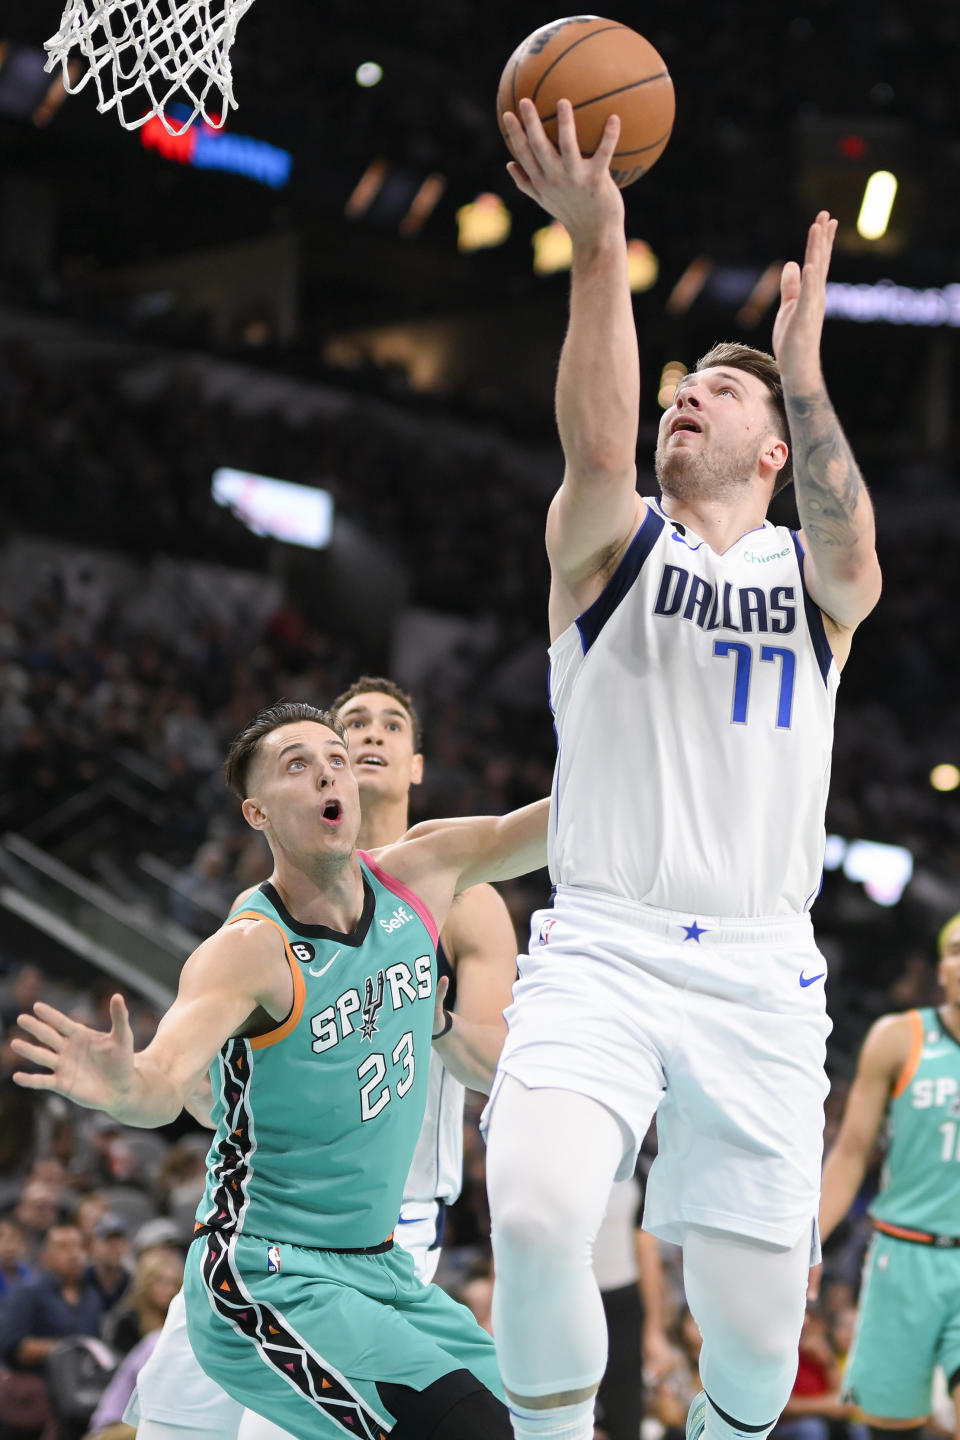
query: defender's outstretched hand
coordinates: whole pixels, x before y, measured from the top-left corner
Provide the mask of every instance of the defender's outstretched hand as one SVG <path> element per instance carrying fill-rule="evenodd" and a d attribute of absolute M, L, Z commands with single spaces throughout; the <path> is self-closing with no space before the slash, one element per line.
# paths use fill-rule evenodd
<path fill-rule="evenodd" d="M 592 157 L 584 157 L 579 150 L 572 104 L 564 98 L 557 103 L 558 146 L 554 145 L 546 134 L 535 106 L 528 98 L 519 102 L 519 117 L 512 112 L 505 112 L 503 121 L 510 147 L 516 158 L 506 166 L 516 186 L 565 226 L 574 243 L 588 241 L 611 221 L 622 227 L 624 212 L 622 196 L 610 172 L 610 162 L 615 150 L 620 128 L 619 117 L 611 116 L 608 120 L 600 143 Z"/>
<path fill-rule="evenodd" d="M 111 1028 L 109 1032 L 96 1031 L 43 1002 L 36 1002 L 34 1013 L 18 1016 L 18 1025 L 32 1036 L 37 1043 L 15 1037 L 11 1043 L 17 1054 L 43 1067 L 50 1073 L 14 1072 L 13 1081 L 25 1088 L 57 1092 L 85 1107 L 110 1111 L 124 1096 L 135 1076 L 133 1039 L 126 1006 L 121 996 L 115 994 L 110 1001 Z"/>
<path fill-rule="evenodd" d="M 833 244 L 838 222 L 825 211 L 820 211 L 810 227 L 802 270 L 796 261 L 786 262 L 781 275 L 781 303 L 773 326 L 773 349 L 784 384 L 793 389 L 808 390 L 818 387 L 821 379 L 820 349 L 826 301 L 826 285 Z"/>

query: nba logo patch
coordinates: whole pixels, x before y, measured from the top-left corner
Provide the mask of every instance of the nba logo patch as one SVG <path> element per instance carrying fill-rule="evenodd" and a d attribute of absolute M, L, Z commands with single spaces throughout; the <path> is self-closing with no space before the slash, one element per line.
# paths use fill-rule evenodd
<path fill-rule="evenodd" d="M 544 922 L 541 926 L 539 934 L 539 944 L 544 945 L 549 944 L 550 935 L 557 922 L 555 918 L 550 918 Z"/>
<path fill-rule="evenodd" d="M 267 1259 L 268 1273 L 274 1274 L 279 1273 L 281 1268 L 280 1255 L 280 1248 L 276 1245 L 270 1245 L 267 1249 Z"/>

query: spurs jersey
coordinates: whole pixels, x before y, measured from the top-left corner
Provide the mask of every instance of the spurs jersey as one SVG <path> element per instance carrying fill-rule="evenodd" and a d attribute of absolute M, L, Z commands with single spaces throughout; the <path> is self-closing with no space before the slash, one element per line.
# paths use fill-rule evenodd
<path fill-rule="evenodd" d="M 912 1039 L 910 1058 L 895 1088 L 888 1109 L 888 1143 L 880 1192 L 869 1208 L 871 1216 L 889 1226 L 953 1236 L 960 1236 L 960 1043 L 943 1024 L 937 1010 L 931 1007 L 910 1012 Z"/>
<path fill-rule="evenodd" d="M 839 679 L 820 612 L 803 585 L 804 552 L 797 532 L 765 523 L 719 555 L 690 530 L 669 520 L 656 500 L 648 499 L 645 519 L 602 594 L 550 648 L 550 697 L 558 740 L 550 830 L 550 871 L 554 884 L 586 888 L 690 914 L 751 917 L 795 914 L 811 907 L 821 881 L 836 688 Z"/>
<path fill-rule="evenodd" d="M 264 1036 L 228 1039 L 211 1066 L 216 1133 L 208 1155 L 206 1188 L 196 1216 L 203 1229 L 256 1236 L 309 1248 L 352 1249 L 378 1245 L 393 1231 L 424 1111 L 434 1003 L 436 928 L 428 910 L 414 893 L 359 851 L 364 893 L 363 912 L 355 930 L 348 934 L 292 918 L 274 887 L 267 881 L 225 923 L 256 917 L 280 930 L 294 982 L 294 1006 L 288 1019 Z"/>
<path fill-rule="evenodd" d="M 404 1190 L 404 1201 L 422 1202 L 440 1200 L 449 1205 L 457 1199 L 462 1187 L 463 1149 L 464 1086 L 448 1071 L 437 1052 L 432 1050 L 429 1065 L 426 1109 L 414 1157 Z M 452 1009 L 455 1005 L 455 975 L 441 943 L 437 947 L 437 973 L 448 977 L 450 984 L 445 1004 Z"/>

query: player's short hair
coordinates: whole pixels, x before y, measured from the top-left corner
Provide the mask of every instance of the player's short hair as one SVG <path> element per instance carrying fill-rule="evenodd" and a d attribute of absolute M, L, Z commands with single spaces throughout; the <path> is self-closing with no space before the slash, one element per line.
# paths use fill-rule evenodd
<path fill-rule="evenodd" d="M 422 745 L 422 729 L 419 717 L 410 694 L 389 678 L 362 675 L 334 700 L 331 708 L 337 716 L 345 706 L 358 695 L 374 692 L 386 694 L 396 701 L 408 715 L 412 726 L 414 752 L 418 754 Z"/>
<path fill-rule="evenodd" d="M 776 478 L 773 492 L 774 496 L 793 481 L 793 464 L 790 449 L 790 434 L 779 369 L 772 355 L 739 342 L 718 342 L 696 362 L 695 371 L 721 366 L 742 370 L 760 380 L 769 392 L 772 411 L 776 419 L 776 431 L 788 446 L 788 458 Z"/>
<path fill-rule="evenodd" d="M 943 957 L 948 936 L 951 930 L 960 919 L 960 912 L 956 913 L 941 927 L 938 936 L 937 948 L 939 958 Z"/>
<path fill-rule="evenodd" d="M 241 800 L 247 799 L 247 786 L 250 768 L 256 756 L 262 739 L 274 730 L 288 724 L 309 721 L 324 725 L 345 742 L 345 728 L 333 712 L 321 709 L 305 702 L 280 701 L 260 711 L 236 736 L 229 747 L 224 766 L 225 781 L 229 789 Z"/>

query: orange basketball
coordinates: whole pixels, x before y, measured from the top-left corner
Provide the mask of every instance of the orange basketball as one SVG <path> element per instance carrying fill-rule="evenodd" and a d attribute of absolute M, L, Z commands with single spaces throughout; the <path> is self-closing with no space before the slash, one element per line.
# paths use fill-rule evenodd
<path fill-rule="evenodd" d="M 525 97 L 533 100 L 549 137 L 557 143 L 556 105 L 564 97 L 572 103 L 581 153 L 591 155 L 598 146 L 607 117 L 614 112 L 620 117 L 621 129 L 610 171 L 621 188 L 640 178 L 660 156 L 670 137 L 675 113 L 674 87 L 665 64 L 658 52 L 644 37 L 622 24 L 593 16 L 574 16 L 549 23 L 532 33 L 517 47 L 503 71 L 497 93 L 497 115 L 503 133 L 503 111 L 518 113 L 518 102 Z"/>

